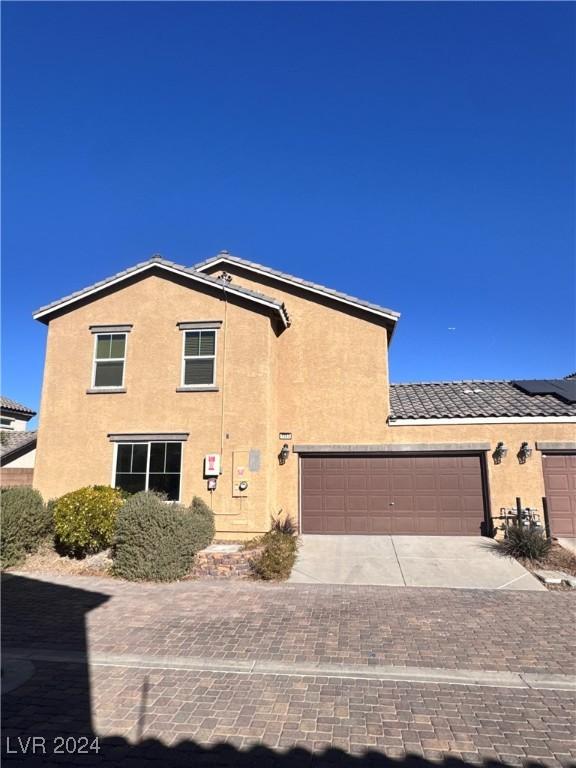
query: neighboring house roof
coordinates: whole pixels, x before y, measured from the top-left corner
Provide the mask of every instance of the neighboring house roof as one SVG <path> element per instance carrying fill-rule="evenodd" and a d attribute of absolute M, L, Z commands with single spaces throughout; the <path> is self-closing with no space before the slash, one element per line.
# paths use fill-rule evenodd
<path fill-rule="evenodd" d="M 32 416 L 36 415 L 36 412 L 12 399 L 4 396 L 0 396 L 0 408 Z"/>
<path fill-rule="evenodd" d="M 213 257 L 194 265 L 195 270 L 203 271 L 217 265 L 227 263 L 239 266 L 253 272 L 265 275 L 324 296 L 339 302 L 356 307 L 385 318 L 392 322 L 392 329 L 400 316 L 398 312 L 344 293 L 300 278 L 230 254 L 225 250 Z"/>
<path fill-rule="evenodd" d="M 17 456 L 27 453 L 36 447 L 37 435 L 37 431 L 3 431 L 0 435 L 0 459 L 2 464 Z"/>
<path fill-rule="evenodd" d="M 428 419 L 447 418 L 451 419 L 466 418 L 535 417 L 576 417 L 576 404 L 564 402 L 553 394 L 532 395 L 522 391 L 510 381 L 492 381 L 475 380 L 467 381 L 404 383 L 390 384 L 391 420 Z"/>
<path fill-rule="evenodd" d="M 576 379 L 576 372 L 575 372 L 563 377 L 566 379 Z"/>
<path fill-rule="evenodd" d="M 156 269 L 164 270 L 168 273 L 177 274 L 192 281 L 220 289 L 228 294 L 239 296 L 249 301 L 266 306 L 271 309 L 279 315 L 285 327 L 290 326 L 290 320 L 285 305 L 276 299 L 238 285 L 231 284 L 189 268 L 164 259 L 156 255 L 147 260 L 76 292 L 55 301 L 36 310 L 33 314 L 34 319 L 47 323 L 54 314 L 86 298 L 110 287 L 149 270 Z"/>

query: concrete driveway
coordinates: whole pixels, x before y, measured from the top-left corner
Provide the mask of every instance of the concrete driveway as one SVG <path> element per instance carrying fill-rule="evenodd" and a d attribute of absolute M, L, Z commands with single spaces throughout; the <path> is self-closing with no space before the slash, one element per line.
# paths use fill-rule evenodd
<path fill-rule="evenodd" d="M 303 535 L 301 539 L 301 547 L 289 582 L 308 583 L 463 588 L 480 589 L 533 590 L 542 591 L 546 589 L 537 579 L 515 560 L 502 557 L 495 552 L 494 540 L 480 537 L 324 535 Z"/>

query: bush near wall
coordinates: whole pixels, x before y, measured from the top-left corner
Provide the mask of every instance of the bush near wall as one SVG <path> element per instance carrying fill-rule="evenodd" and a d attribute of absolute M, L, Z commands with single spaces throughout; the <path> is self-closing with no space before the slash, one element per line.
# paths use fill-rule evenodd
<path fill-rule="evenodd" d="M 282 532 L 278 530 L 272 530 L 253 542 L 252 546 L 263 546 L 262 554 L 252 564 L 254 575 L 263 580 L 284 580 L 289 577 L 296 559 L 298 540 L 293 534 Z"/>
<path fill-rule="evenodd" d="M 41 540 L 51 532 L 52 524 L 52 518 L 38 491 L 29 487 L 15 487 L 2 490 L 1 498 L 1 509 L 0 514 L 1 536 L 0 556 L 2 567 L 6 568 L 17 564 L 23 560 L 26 554 L 37 550 Z"/>
<path fill-rule="evenodd" d="M 215 535 L 215 526 L 214 515 L 212 511 L 204 501 L 200 497 L 194 496 L 192 502 L 190 509 L 195 518 L 195 526 L 194 541 L 196 551 L 200 551 L 210 545 Z"/>
<path fill-rule="evenodd" d="M 114 545 L 113 575 L 133 581 L 157 581 L 164 582 L 178 580 L 189 573 L 193 565 L 195 554 L 209 544 L 213 537 L 214 527 L 213 515 L 207 506 L 199 499 L 194 499 L 191 509 L 178 504 L 167 504 L 159 494 L 148 492 L 140 492 L 128 499 L 119 514 Z"/>
<path fill-rule="evenodd" d="M 53 502 L 54 525 L 57 548 L 64 553 L 76 557 L 81 557 L 104 550 L 111 545 L 115 531 L 117 514 L 123 504 L 124 494 L 117 489 L 106 486 L 90 486 L 71 492 Z"/>

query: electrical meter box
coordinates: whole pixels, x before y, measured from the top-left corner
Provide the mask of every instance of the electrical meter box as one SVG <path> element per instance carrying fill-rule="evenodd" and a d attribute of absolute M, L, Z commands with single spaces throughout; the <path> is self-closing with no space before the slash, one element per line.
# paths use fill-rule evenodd
<path fill-rule="evenodd" d="M 213 454 L 207 454 L 204 459 L 204 473 L 205 477 L 216 477 L 220 475 L 221 467 L 221 458 L 219 454 L 211 453 Z"/>
<path fill-rule="evenodd" d="M 246 450 L 233 451 L 233 466 L 232 493 L 233 497 L 245 497 L 249 495 L 250 491 L 250 486 L 251 480 L 249 472 L 250 460 L 250 452 Z"/>

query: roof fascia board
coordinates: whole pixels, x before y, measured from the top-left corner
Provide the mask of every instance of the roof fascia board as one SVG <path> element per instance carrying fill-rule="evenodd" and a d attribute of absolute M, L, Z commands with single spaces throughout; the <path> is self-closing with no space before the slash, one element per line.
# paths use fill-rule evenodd
<path fill-rule="evenodd" d="M 101 284 L 57 304 L 38 311 L 33 314 L 33 319 L 39 320 L 60 310 L 69 305 L 84 299 L 92 295 L 126 280 L 150 269 L 157 268 L 180 275 L 204 285 L 219 286 L 209 280 L 204 279 L 185 270 L 178 269 L 159 262 L 151 262 L 109 281 L 105 281 Z M 287 318 L 280 305 L 265 300 L 236 290 L 229 285 L 222 285 L 222 290 L 240 297 L 260 304 L 276 310 L 280 315 L 285 327 L 288 326 Z"/>
<path fill-rule="evenodd" d="M 410 443 L 406 444 L 400 443 L 374 444 L 331 444 L 293 445 L 292 452 L 300 454 L 328 454 L 332 453 L 343 454 L 366 453 L 436 453 L 444 451 L 472 451 L 476 452 L 490 450 L 490 442 L 473 442 L 471 443 Z"/>
<path fill-rule="evenodd" d="M 396 324 L 399 314 L 392 314 L 366 306 L 366 305 L 346 299 L 329 292 L 309 286 L 267 270 L 257 268 L 253 266 L 222 257 L 218 257 L 211 261 L 203 264 L 199 267 L 197 271 L 203 271 L 213 266 L 223 263 L 227 263 L 238 267 L 294 286 L 317 294 L 336 301 L 347 304 L 361 310 L 380 316 L 384 317 Z"/>
<path fill-rule="evenodd" d="M 403 418 L 389 419 L 389 427 L 453 425 L 470 425 L 477 424 L 482 425 L 494 423 L 496 424 L 529 423 L 576 423 L 576 416 L 539 416 L 517 417 L 484 417 L 464 418 L 460 417 L 444 418 Z"/>

